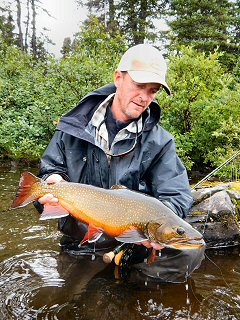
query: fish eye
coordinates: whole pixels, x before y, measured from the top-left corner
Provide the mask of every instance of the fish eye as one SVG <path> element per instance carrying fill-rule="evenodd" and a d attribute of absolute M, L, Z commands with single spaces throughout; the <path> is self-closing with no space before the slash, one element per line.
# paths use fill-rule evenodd
<path fill-rule="evenodd" d="M 183 235 L 185 233 L 185 229 L 182 227 L 178 227 L 176 231 L 179 235 Z"/>

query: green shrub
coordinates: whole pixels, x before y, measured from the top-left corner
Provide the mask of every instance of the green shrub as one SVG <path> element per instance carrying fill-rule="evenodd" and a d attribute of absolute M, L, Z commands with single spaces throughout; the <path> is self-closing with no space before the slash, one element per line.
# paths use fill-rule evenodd
<path fill-rule="evenodd" d="M 9 47 L 0 53 L 0 142 L 1 156 L 16 159 L 27 158 L 31 160 L 39 159 L 52 136 L 59 118 L 66 112 L 77 104 L 80 99 L 89 92 L 98 87 L 113 81 L 113 72 L 122 53 L 126 48 L 125 41 L 119 34 L 111 35 L 104 30 L 97 22 L 93 22 L 87 29 L 82 28 L 75 40 L 74 50 L 68 56 L 58 60 L 50 57 L 44 62 L 35 62 L 30 55 L 21 53 L 17 48 Z"/>
<path fill-rule="evenodd" d="M 182 49 L 180 53 L 170 57 L 169 68 L 168 81 L 173 93 L 171 97 L 167 97 L 162 92 L 159 96 L 158 99 L 163 109 L 163 114 L 162 125 L 175 135 L 178 152 L 180 156 L 189 170 L 194 167 L 205 166 L 210 166 L 215 167 L 219 165 L 240 149 L 240 114 L 239 105 L 240 97 L 239 84 L 233 76 L 225 72 L 219 61 L 219 53 L 215 53 L 207 55 L 187 47 Z"/>

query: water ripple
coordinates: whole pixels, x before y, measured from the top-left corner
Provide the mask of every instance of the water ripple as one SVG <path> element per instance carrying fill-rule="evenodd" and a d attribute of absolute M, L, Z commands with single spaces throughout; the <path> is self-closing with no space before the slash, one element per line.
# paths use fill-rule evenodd
<path fill-rule="evenodd" d="M 35 300 L 40 291 L 47 287 L 61 287 L 64 285 L 64 281 L 60 276 L 57 269 L 57 263 L 56 258 L 59 254 L 58 252 L 50 251 L 37 251 L 14 256 L 4 261 L 0 265 L 1 272 L 0 277 L 0 307 L 1 305 L 0 315 L 1 319 L 37 319 L 38 315 L 48 308 L 56 313 L 63 306 L 55 305 L 48 307 L 42 305 L 37 308 L 31 304 L 33 300 Z"/>

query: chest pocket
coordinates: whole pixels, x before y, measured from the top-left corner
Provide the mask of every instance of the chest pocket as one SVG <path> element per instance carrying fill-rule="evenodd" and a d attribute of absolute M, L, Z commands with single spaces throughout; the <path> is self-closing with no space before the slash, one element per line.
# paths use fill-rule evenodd
<path fill-rule="evenodd" d="M 79 140 L 75 140 L 70 147 L 65 147 L 66 161 L 68 170 L 68 174 L 70 178 L 71 181 L 76 182 L 80 182 L 84 183 L 84 181 L 86 173 L 85 173 L 87 165 L 87 145 L 88 144 L 83 141 Z"/>
<path fill-rule="evenodd" d="M 95 146 L 91 146 L 89 145 L 87 156 L 86 177 L 86 181 L 84 182 L 95 186 L 106 188 L 108 188 L 109 167 L 108 165 L 107 158 L 103 151 Z"/>

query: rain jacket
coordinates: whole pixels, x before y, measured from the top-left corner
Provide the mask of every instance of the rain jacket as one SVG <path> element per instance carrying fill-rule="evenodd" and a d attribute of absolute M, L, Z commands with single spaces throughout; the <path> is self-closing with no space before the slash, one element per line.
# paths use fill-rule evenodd
<path fill-rule="evenodd" d="M 162 201 L 181 217 L 185 217 L 192 203 L 192 198 L 189 186 L 186 170 L 176 153 L 173 136 L 159 125 L 161 110 L 157 102 L 153 101 L 149 107 L 150 112 L 144 112 L 142 116 L 143 120 L 143 130 L 138 133 L 136 146 L 128 155 L 109 158 L 101 147 L 95 143 L 95 136 L 87 129 L 90 121 L 95 111 L 103 100 L 110 94 L 115 92 L 116 88 L 113 84 L 109 84 L 90 93 L 81 100 L 77 106 L 61 118 L 57 127 L 56 131 L 41 160 L 40 177 L 45 178 L 54 173 L 58 173 L 67 181 L 83 183 L 108 189 L 113 185 L 119 184 L 131 189 L 148 194 Z M 81 240 L 87 229 L 86 225 L 69 216 L 60 220 L 59 227 L 63 232 L 74 239 Z M 133 145 L 136 138 L 136 133 L 131 133 L 125 140 L 119 141 L 113 145 L 112 151 L 115 155 L 128 151 Z M 111 239 L 102 236 L 97 242 L 105 246 Z"/>

